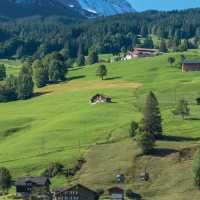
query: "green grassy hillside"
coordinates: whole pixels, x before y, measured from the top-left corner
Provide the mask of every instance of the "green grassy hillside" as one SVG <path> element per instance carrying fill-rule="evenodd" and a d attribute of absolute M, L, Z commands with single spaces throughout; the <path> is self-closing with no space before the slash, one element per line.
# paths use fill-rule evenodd
<path fill-rule="evenodd" d="M 182 162 L 178 161 L 178 154 L 185 148 L 191 148 L 199 142 L 200 118 L 200 107 L 196 105 L 195 99 L 200 96 L 200 73 L 182 73 L 178 67 L 170 67 L 167 61 L 168 55 L 151 58 L 136 59 L 130 61 L 107 64 L 108 70 L 108 76 L 106 80 L 102 81 L 95 76 L 96 66 L 89 66 L 82 68 L 74 68 L 68 73 L 69 81 L 55 85 L 51 85 L 41 89 L 36 89 L 36 96 L 30 100 L 13 102 L 0 104 L 0 165 L 8 167 L 14 177 L 25 175 L 39 175 L 50 162 L 57 161 L 62 163 L 69 168 L 79 157 L 84 156 L 88 162 L 71 182 L 80 181 L 85 184 L 97 188 L 106 188 L 114 184 L 113 177 L 121 169 L 127 176 L 126 188 L 131 188 L 142 194 L 147 200 L 176 199 L 183 200 L 193 193 L 198 196 L 199 194 L 192 184 L 191 169 L 191 158 Z M 165 141 L 159 142 L 157 147 L 159 151 L 158 155 L 133 159 L 138 150 L 134 141 L 128 140 L 128 131 L 131 120 L 139 121 L 146 94 L 151 90 L 155 92 L 159 100 L 163 119 L 164 133 L 168 136 Z M 184 97 L 190 102 L 192 114 L 189 119 L 183 121 L 180 117 L 174 117 L 171 113 L 179 99 Z M 90 97 L 97 93 L 102 93 L 113 97 L 113 104 L 90 105 L 89 101 Z M 137 181 L 137 176 L 146 164 L 152 172 L 152 180 L 144 185 Z M 64 177 L 55 177 L 53 181 L 53 187 L 69 183 Z M 19 64 L 10 63 L 10 73 L 16 73 L 19 68 Z M 188 57 L 199 52 L 188 52 Z M 185 170 L 189 170 L 186 176 Z"/>

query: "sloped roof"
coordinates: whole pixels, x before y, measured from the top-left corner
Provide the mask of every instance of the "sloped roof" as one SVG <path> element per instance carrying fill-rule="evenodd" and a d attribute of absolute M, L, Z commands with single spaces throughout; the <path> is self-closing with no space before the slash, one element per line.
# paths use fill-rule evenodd
<path fill-rule="evenodd" d="M 117 186 L 115 187 L 113 187 L 108 189 L 109 193 L 113 193 L 114 191 L 114 193 L 116 192 L 119 193 L 117 192 L 122 193 L 125 191 L 123 189 Z"/>
<path fill-rule="evenodd" d="M 112 97 L 102 94 L 97 94 L 92 97 L 93 98 L 94 98 L 98 96 L 100 96 L 104 98 L 110 98 Z"/>
<path fill-rule="evenodd" d="M 62 189 L 56 190 L 57 192 L 56 196 L 57 195 L 59 195 L 67 191 L 70 191 L 74 189 L 80 188 L 80 187 L 94 194 L 94 195 L 98 195 L 97 192 L 94 191 L 88 188 L 87 187 L 80 184 L 78 184 L 71 187 L 67 188 L 60 190 Z"/>
<path fill-rule="evenodd" d="M 184 64 L 200 64 L 200 60 L 185 60 L 181 63 Z"/>
<path fill-rule="evenodd" d="M 51 183 L 50 182 L 49 178 L 45 177 L 21 177 L 17 179 L 16 184 L 17 185 L 27 185 L 25 184 L 29 182 L 42 186 L 46 184 L 47 182 Z"/>
<path fill-rule="evenodd" d="M 159 51 L 157 49 L 143 48 L 134 48 L 134 51 L 145 51 L 154 52 Z"/>

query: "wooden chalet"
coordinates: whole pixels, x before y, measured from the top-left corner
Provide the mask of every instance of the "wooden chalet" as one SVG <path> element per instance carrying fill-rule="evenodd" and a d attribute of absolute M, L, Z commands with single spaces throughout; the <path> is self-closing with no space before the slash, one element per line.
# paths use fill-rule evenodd
<path fill-rule="evenodd" d="M 124 190 L 122 188 L 118 187 L 113 187 L 109 189 L 108 188 L 108 192 L 111 200 L 124 200 L 125 195 L 124 194 Z"/>
<path fill-rule="evenodd" d="M 154 56 L 159 54 L 159 51 L 156 49 L 141 48 L 134 48 L 133 55 L 133 57 L 136 57 L 134 58 L 139 57 L 147 57 Z"/>
<path fill-rule="evenodd" d="M 50 194 L 50 187 L 51 183 L 49 179 L 50 178 L 44 177 L 20 177 L 22 178 L 18 178 L 16 182 L 16 192 L 17 196 L 21 196 L 24 199 L 29 199 L 30 194 L 34 191 L 36 191 L 40 192 L 40 195 L 46 195 Z"/>
<path fill-rule="evenodd" d="M 98 198 L 98 194 L 94 191 L 80 184 L 78 184 L 69 188 L 56 190 L 55 193 L 55 200 L 97 200 Z"/>
<path fill-rule="evenodd" d="M 99 103 L 111 103 L 112 102 L 112 98 L 108 96 L 101 94 L 97 94 L 93 96 L 90 100 L 90 101 L 92 104 Z"/>
<path fill-rule="evenodd" d="M 184 60 L 182 63 L 182 72 L 196 71 L 200 71 L 200 60 Z"/>

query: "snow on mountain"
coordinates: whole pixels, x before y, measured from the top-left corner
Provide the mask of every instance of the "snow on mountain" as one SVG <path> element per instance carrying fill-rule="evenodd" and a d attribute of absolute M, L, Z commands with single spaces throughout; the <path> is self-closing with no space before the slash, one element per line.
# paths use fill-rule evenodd
<path fill-rule="evenodd" d="M 78 0 L 82 8 L 89 11 L 90 12 L 96 13 L 99 15 L 107 16 L 110 15 L 118 14 L 122 13 L 133 12 L 135 11 L 133 7 L 131 5 L 127 0 Z"/>
<path fill-rule="evenodd" d="M 117 14 L 130 12 L 134 12 L 135 10 L 127 0 L 0 0 L 0 15 L 6 15 L 16 17 L 22 17 L 34 15 L 36 14 L 43 15 L 59 14 L 69 16 L 75 16 L 79 17 L 84 16 L 90 17 L 99 16 L 107 16 Z"/>
<path fill-rule="evenodd" d="M 64 7 L 77 8 L 81 8 L 88 11 L 89 12 L 94 13 L 100 15 L 106 16 L 111 15 L 122 13 L 133 12 L 135 11 L 131 4 L 130 4 L 128 0 L 12 0 L 19 4 L 37 4 L 41 6 L 47 5 L 48 4 L 52 5 L 56 4 L 60 4 L 64 6 Z"/>

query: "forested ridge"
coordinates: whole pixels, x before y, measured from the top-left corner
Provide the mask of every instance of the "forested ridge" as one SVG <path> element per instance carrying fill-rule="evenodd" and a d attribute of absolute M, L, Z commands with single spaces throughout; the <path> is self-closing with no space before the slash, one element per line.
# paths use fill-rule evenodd
<path fill-rule="evenodd" d="M 119 53 L 122 49 L 128 50 L 135 46 L 148 47 L 157 47 L 160 45 L 152 41 L 152 36 L 156 36 L 160 41 L 164 41 L 167 47 L 177 51 L 181 45 L 187 46 L 189 48 L 198 48 L 200 40 L 200 9 L 188 9 L 190 10 L 165 12 L 153 11 L 149 11 L 141 13 L 134 13 L 114 16 L 103 18 L 83 20 L 61 16 L 51 16 L 47 17 L 35 16 L 27 18 L 22 18 L 14 20 L 2 18 L 0 24 L 0 58 L 7 58 L 13 56 L 20 58 L 26 56 L 42 57 L 45 55 L 54 51 L 59 51 L 66 48 L 70 58 L 76 58 L 81 45 L 83 50 L 83 54 L 87 56 L 89 49 L 94 49 L 100 53 Z M 141 37 L 145 39 L 140 40 Z"/>

